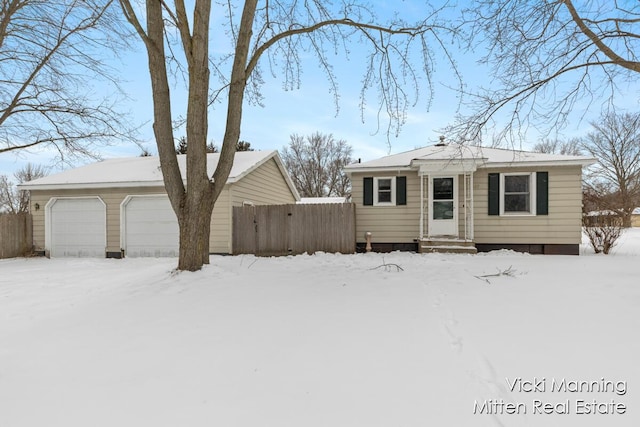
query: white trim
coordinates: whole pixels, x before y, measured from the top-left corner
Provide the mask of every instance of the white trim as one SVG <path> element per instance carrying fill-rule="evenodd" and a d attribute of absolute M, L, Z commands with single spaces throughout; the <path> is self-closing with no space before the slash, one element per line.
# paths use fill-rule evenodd
<path fill-rule="evenodd" d="M 104 255 L 106 258 L 107 240 L 107 222 L 108 222 L 106 210 L 107 206 L 103 199 L 99 196 L 78 196 L 76 197 L 51 197 L 46 204 L 44 208 L 45 212 L 45 245 L 44 243 L 45 254 L 50 255 L 53 244 L 51 211 L 53 207 L 58 200 L 67 200 L 90 199 L 98 199 L 102 204 L 104 208 L 105 223 L 104 224 Z"/>
<path fill-rule="evenodd" d="M 373 206 L 396 206 L 396 176 L 387 176 L 385 177 L 374 177 L 373 180 Z M 391 198 L 390 202 L 379 202 L 378 198 L 379 194 L 379 180 L 390 180 L 390 188 Z"/>
<path fill-rule="evenodd" d="M 525 216 L 527 217 L 536 216 L 536 202 L 537 198 L 536 179 L 536 172 L 511 172 L 509 173 L 500 173 L 500 216 L 507 216 L 511 217 L 516 216 Z M 504 176 L 529 176 L 529 204 L 530 208 L 529 212 L 505 212 L 504 207 L 504 199 L 505 195 L 504 186 Z"/>
<path fill-rule="evenodd" d="M 420 217 L 419 232 L 420 240 L 422 240 L 424 236 L 424 178 L 423 176 L 419 176 L 420 184 Z"/>
<path fill-rule="evenodd" d="M 377 173 L 381 172 L 390 173 L 399 173 L 407 171 L 413 171 L 417 169 L 409 166 L 396 166 L 390 167 L 386 166 L 384 167 L 372 167 L 352 168 L 346 167 L 342 170 L 349 176 L 354 173 Z"/>
<path fill-rule="evenodd" d="M 593 164 L 598 161 L 592 158 L 582 159 L 560 160 L 534 161 L 489 162 L 485 158 L 471 159 L 454 159 L 448 160 L 423 160 L 415 159 L 411 162 L 411 166 L 404 165 L 371 167 L 346 167 L 342 170 L 350 176 L 354 173 L 392 173 L 406 171 L 416 171 L 420 174 L 426 175 L 430 173 L 458 172 L 460 174 L 467 172 L 472 172 L 478 169 L 505 168 L 563 167 L 566 166 L 580 166 L 585 167 Z M 436 169 L 439 168 L 447 167 L 444 169 Z"/>
<path fill-rule="evenodd" d="M 164 181 L 123 181 L 121 182 L 105 182 L 83 183 L 50 184 L 26 185 L 21 186 L 23 190 L 51 190 L 74 189 L 93 189 L 102 188 L 135 187 L 160 187 L 164 188 Z"/>
<path fill-rule="evenodd" d="M 585 167 L 593 164 L 597 162 L 595 159 L 587 159 L 583 160 L 571 160 L 537 161 L 533 161 L 529 162 L 525 161 L 501 162 L 483 164 L 483 165 L 478 168 L 521 168 L 544 167 L 552 167 L 575 166 L 583 166 Z"/>
<path fill-rule="evenodd" d="M 125 250 L 126 246 L 126 222 L 125 218 L 126 212 L 125 206 L 132 200 L 132 195 L 127 195 L 123 200 L 120 205 L 120 216 L 120 247 L 121 251 L 125 251 L 125 256 L 127 255 Z"/>
<path fill-rule="evenodd" d="M 468 236 L 468 215 L 467 196 L 468 194 L 467 175 L 466 173 L 462 175 L 463 179 L 463 195 L 464 217 L 464 239 L 467 240 Z"/>
<path fill-rule="evenodd" d="M 474 220 L 475 222 L 474 205 L 474 175 L 472 172 L 470 175 L 470 205 L 471 203 L 470 210 L 470 225 L 470 235 L 469 237 L 472 242 L 474 239 L 475 227 Z"/>

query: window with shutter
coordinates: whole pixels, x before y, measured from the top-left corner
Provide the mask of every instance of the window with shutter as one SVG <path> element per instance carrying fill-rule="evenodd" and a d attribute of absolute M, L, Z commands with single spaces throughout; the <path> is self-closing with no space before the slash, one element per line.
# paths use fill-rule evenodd
<path fill-rule="evenodd" d="M 515 173 L 490 173 L 488 177 L 488 214 L 493 216 L 497 215 L 510 216 L 515 216 L 548 215 L 548 172 L 519 172 Z"/>

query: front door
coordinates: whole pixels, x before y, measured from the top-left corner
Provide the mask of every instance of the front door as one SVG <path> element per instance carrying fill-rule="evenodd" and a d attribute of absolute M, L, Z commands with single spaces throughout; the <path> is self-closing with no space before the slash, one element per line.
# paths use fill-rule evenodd
<path fill-rule="evenodd" d="M 442 176 L 430 177 L 430 193 L 429 236 L 458 236 L 457 206 L 456 202 L 457 192 L 457 176 Z"/>

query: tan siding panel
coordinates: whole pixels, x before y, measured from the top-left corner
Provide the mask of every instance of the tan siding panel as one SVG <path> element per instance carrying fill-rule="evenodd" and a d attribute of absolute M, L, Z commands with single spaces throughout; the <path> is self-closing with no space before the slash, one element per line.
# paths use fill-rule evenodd
<path fill-rule="evenodd" d="M 233 206 L 240 206 L 245 202 L 250 202 L 257 205 L 284 204 L 295 203 L 295 198 L 273 157 L 263 164 L 251 173 L 237 182 L 233 184 L 231 202 Z"/>
<path fill-rule="evenodd" d="M 230 238 L 231 240 L 231 224 L 229 212 L 229 206 L 230 190 L 228 184 L 223 190 L 220 195 L 214 206 L 211 222 L 210 241 L 210 247 L 209 249 L 211 253 L 222 253 L 226 254 L 230 253 L 231 247 Z"/>
<path fill-rule="evenodd" d="M 352 174 L 352 187 L 353 201 L 356 206 L 356 242 L 365 242 L 365 232 L 371 232 L 373 243 L 410 243 L 419 237 L 420 203 L 420 182 L 415 171 L 394 174 L 386 173 L 369 174 Z M 363 206 L 363 177 L 385 177 L 394 176 L 407 176 L 407 206 Z"/>
<path fill-rule="evenodd" d="M 504 172 L 504 170 L 492 169 L 486 169 L 478 170 L 474 177 L 474 197 L 475 239 L 476 243 L 532 243 L 579 244 L 581 237 L 581 215 L 582 207 L 581 184 L 581 168 L 574 166 L 569 167 L 540 167 L 532 169 L 510 169 L 509 172 L 524 172 L 547 171 L 549 175 L 549 215 L 533 216 L 489 216 L 487 212 L 488 186 L 488 172 Z"/>

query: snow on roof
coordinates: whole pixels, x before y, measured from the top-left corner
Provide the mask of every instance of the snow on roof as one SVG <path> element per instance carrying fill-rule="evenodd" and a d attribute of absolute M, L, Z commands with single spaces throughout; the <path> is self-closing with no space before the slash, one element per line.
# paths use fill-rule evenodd
<path fill-rule="evenodd" d="M 634 215 L 640 215 L 640 207 L 638 207 L 634 209 L 632 213 Z"/>
<path fill-rule="evenodd" d="M 28 182 L 20 185 L 22 189 L 30 190 L 56 188 L 94 188 L 117 187 L 146 186 L 164 186 L 163 179 L 158 156 L 150 156 L 148 157 L 134 157 L 110 159 L 65 171 Z M 277 156 L 277 151 L 248 151 L 236 153 L 231 171 L 227 182 L 229 183 L 237 181 L 269 159 Z M 207 154 L 208 175 L 212 177 L 219 159 L 219 153 Z M 184 180 L 186 168 L 186 155 L 177 155 L 178 161 Z"/>
<path fill-rule="evenodd" d="M 371 169 L 410 168 L 416 164 L 432 161 L 443 161 L 455 159 L 470 160 L 475 160 L 481 165 L 490 166 L 494 165 L 515 166 L 524 163 L 548 163 L 588 165 L 594 163 L 595 159 L 583 156 L 573 156 L 556 154 L 538 153 L 516 150 L 483 147 L 453 144 L 442 145 L 438 144 L 388 156 L 366 162 L 352 164 L 345 167 L 346 171 L 353 172 L 363 169 Z"/>

